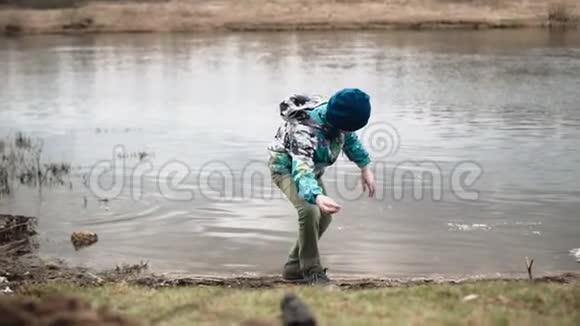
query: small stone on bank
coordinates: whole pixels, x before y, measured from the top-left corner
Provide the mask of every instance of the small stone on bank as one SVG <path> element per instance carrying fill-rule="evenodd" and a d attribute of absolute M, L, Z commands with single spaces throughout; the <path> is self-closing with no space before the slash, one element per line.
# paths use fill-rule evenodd
<path fill-rule="evenodd" d="M 471 294 L 466 296 L 462 299 L 462 302 L 469 302 L 477 299 L 478 297 L 479 296 L 475 294 Z"/>
<path fill-rule="evenodd" d="M 7 285 L 5 288 L 6 289 L 0 290 L 0 293 L 5 294 L 11 294 L 13 293 L 13 289 L 12 291 Z"/>

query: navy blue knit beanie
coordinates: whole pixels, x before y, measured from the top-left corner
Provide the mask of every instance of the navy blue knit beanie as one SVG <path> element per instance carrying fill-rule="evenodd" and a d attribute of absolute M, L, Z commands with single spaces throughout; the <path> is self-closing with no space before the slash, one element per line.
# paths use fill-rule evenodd
<path fill-rule="evenodd" d="M 370 117 L 371 108 L 369 95 L 357 88 L 347 88 L 339 91 L 330 98 L 327 107 L 326 119 L 332 126 L 345 131 L 355 131 L 364 127 L 367 123 Z"/>

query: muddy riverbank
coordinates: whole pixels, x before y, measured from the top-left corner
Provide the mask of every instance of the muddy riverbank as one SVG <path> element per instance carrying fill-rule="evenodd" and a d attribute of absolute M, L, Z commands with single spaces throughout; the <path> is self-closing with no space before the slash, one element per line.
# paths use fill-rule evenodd
<path fill-rule="evenodd" d="M 71 266 L 60 260 L 44 260 L 39 257 L 36 250 L 35 231 L 36 219 L 31 217 L 7 215 L 0 214 L 0 275 L 2 282 L 2 288 L 8 288 L 12 291 L 35 284 L 41 284 L 59 282 L 68 282 L 81 286 L 99 286 L 109 283 L 122 282 L 138 286 L 153 288 L 200 286 L 213 286 L 231 288 L 275 288 L 290 285 L 277 275 L 254 277 L 172 276 L 164 274 L 159 275 L 148 271 L 147 263 L 118 266 L 112 269 L 99 271 L 83 267 Z M 517 277 L 507 278 L 491 278 L 472 277 L 468 276 L 462 279 L 436 278 L 414 278 L 400 279 L 378 278 L 335 278 L 332 284 L 343 289 L 363 289 L 411 286 L 429 284 L 454 284 L 493 280 L 500 281 L 520 281 L 525 279 Z M 537 276 L 534 281 L 540 283 L 552 283 L 575 284 L 580 283 L 580 273 L 551 273 Z"/>
<path fill-rule="evenodd" d="M 248 31 L 364 29 L 438 29 L 461 28 L 476 29 L 566 26 L 576 28 L 578 24 L 579 8 L 574 3 L 563 0 L 542 1 L 530 0 L 517 2 L 498 0 L 468 1 L 452 0 L 408 1 L 390 0 L 386 1 L 366 0 L 342 1 L 272 1 L 256 0 L 239 2 L 230 0 L 190 1 L 181 0 L 113 3 L 96 1 L 53 1 L 55 6 L 45 4 L 38 6 L 35 1 L 27 1 L 28 6 L 13 6 L 0 4 L 0 28 L 8 35 L 43 33 L 173 32 L 214 31 Z"/>

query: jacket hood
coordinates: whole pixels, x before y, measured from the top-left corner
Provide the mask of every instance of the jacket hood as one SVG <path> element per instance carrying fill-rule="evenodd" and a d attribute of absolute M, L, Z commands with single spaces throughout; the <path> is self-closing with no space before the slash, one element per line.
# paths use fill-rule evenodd
<path fill-rule="evenodd" d="M 312 109 L 320 105 L 325 103 L 326 101 L 322 96 L 316 95 L 293 95 L 282 101 L 279 106 L 280 112 L 280 116 L 286 121 L 290 121 L 294 120 L 297 121 L 304 120 L 308 115 L 307 111 Z"/>

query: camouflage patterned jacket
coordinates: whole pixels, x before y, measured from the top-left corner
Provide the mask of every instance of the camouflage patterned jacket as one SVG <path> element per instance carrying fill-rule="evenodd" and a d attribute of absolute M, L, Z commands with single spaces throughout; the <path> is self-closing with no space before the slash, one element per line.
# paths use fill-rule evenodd
<path fill-rule="evenodd" d="M 280 114 L 284 121 L 277 132 L 274 140 L 268 148 L 270 154 L 269 167 L 272 174 L 290 174 L 298 190 L 299 195 L 308 202 L 314 204 L 316 196 L 323 192 L 316 179 L 320 178 L 324 172 L 325 168 L 335 163 L 342 150 L 348 158 L 362 168 L 369 164 L 370 160 L 367 152 L 362 145 L 354 132 L 343 133 L 329 125 L 326 121 L 327 102 L 324 98 L 317 96 L 294 95 L 280 103 Z"/>

